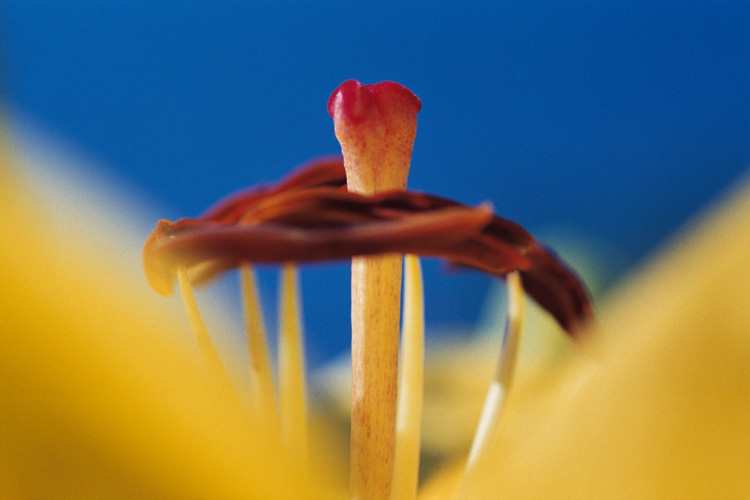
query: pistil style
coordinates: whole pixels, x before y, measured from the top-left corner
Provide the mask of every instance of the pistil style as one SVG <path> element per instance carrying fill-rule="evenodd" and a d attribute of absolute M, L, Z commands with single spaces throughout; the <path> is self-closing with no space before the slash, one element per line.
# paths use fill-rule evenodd
<path fill-rule="evenodd" d="M 352 498 L 366 500 L 383 499 L 389 497 L 393 473 L 396 416 L 399 324 L 401 285 L 401 254 L 356 258 L 352 260 L 352 396 L 350 485 Z M 403 86 L 389 81 L 367 87 L 355 81 L 346 81 L 332 94 L 327 107 L 334 121 L 336 137 L 341 144 L 348 189 L 353 192 L 370 195 L 386 191 L 405 189 L 416 130 L 416 116 L 421 106 L 419 99 Z"/>

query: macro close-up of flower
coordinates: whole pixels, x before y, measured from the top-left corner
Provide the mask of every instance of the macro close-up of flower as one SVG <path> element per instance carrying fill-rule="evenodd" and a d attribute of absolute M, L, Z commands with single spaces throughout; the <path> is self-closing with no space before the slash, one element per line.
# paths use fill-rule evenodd
<path fill-rule="evenodd" d="M 247 2 L 115 3 L 11 0 L 3 7 L 0 121 L 0 499 L 284 499 L 419 500 L 530 499 L 741 499 L 750 497 L 750 82 L 746 72 L 750 8 L 727 1 L 709 5 L 460 4 L 431 9 L 412 3 L 344 7 L 330 2 L 291 6 Z"/>
<path fill-rule="evenodd" d="M 54 231 L 37 231 L 47 209 L 13 165 L 6 141 L 3 150 L 3 224 L 12 236 L 2 242 L 3 349 L 2 492 L 4 498 L 637 498 L 740 498 L 750 490 L 748 469 L 750 393 L 750 259 L 750 190 L 746 182 L 607 298 L 593 321 L 587 292 L 574 273 L 517 224 L 493 215 L 485 205 L 475 208 L 405 188 L 420 101 L 407 88 L 388 82 L 367 86 L 348 80 L 335 91 L 328 104 L 344 157 L 316 161 L 276 186 L 244 191 L 225 199 L 200 218 L 160 223 L 143 250 L 145 272 L 154 290 L 169 295 L 176 279 L 200 355 L 198 359 L 167 333 L 181 323 L 153 297 L 145 296 L 105 261 Z M 405 259 L 402 352 L 398 365 L 401 253 L 433 256 L 508 278 L 508 318 L 496 357 L 497 371 L 482 388 L 476 379 L 462 390 L 487 394 L 470 450 L 438 458 L 427 477 L 419 477 L 422 401 L 434 400 L 431 369 L 443 376 L 473 368 L 459 346 L 436 368 L 424 354 L 422 280 L 416 256 Z M 352 258 L 352 333 L 351 470 L 342 465 L 347 450 L 337 449 L 335 412 L 308 402 L 295 262 Z M 237 383 L 225 368 L 202 321 L 190 285 L 241 266 L 250 364 L 248 381 Z M 545 369 L 517 362 L 527 294 L 559 322 L 564 355 Z M 278 360 L 270 362 L 251 265 L 272 262 L 283 263 Z M 514 368 L 522 371 L 511 392 Z M 523 370 L 546 372 L 537 379 Z M 427 426 L 441 428 L 440 416 Z"/>

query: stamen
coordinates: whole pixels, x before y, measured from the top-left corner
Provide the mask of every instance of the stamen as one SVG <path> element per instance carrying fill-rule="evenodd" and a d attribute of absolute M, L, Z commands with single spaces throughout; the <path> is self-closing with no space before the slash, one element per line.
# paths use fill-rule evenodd
<path fill-rule="evenodd" d="M 405 273 L 402 340 L 399 376 L 394 474 L 391 492 L 391 500 L 410 500 L 416 498 L 418 481 L 423 393 L 424 338 L 423 286 L 421 268 L 419 258 L 414 255 L 405 255 Z"/>
<path fill-rule="evenodd" d="M 242 264 L 241 269 L 241 278 L 246 320 L 248 351 L 250 363 L 250 387 L 254 413 L 259 419 L 264 428 L 276 428 L 278 421 L 277 405 L 275 398 L 270 358 L 268 350 L 266 331 L 264 325 L 258 295 L 254 269 L 248 264 Z"/>
<path fill-rule="evenodd" d="M 206 327 L 202 319 L 196 302 L 194 297 L 187 273 L 184 267 L 177 268 L 177 275 L 180 291 L 187 316 L 197 342 L 200 353 L 209 372 L 221 385 L 228 389 L 232 387 L 229 377 L 211 340 Z"/>
<path fill-rule="evenodd" d="M 283 270 L 280 296 L 279 323 L 280 327 L 279 344 L 279 401 L 282 436 L 287 450 L 302 470 L 306 470 L 307 452 L 307 431 L 304 356 L 302 342 L 301 320 L 299 313 L 297 271 L 293 264 L 285 264 Z"/>
<path fill-rule="evenodd" d="M 525 316 L 525 296 L 519 272 L 508 273 L 506 280 L 508 292 L 508 315 L 505 332 L 501 349 L 501 353 L 495 376 L 490 386 L 472 445 L 458 498 L 467 500 L 476 497 L 475 482 L 475 466 L 486 454 L 496 435 L 505 400 L 510 391 L 517 359 L 520 349 L 521 337 Z"/>
<path fill-rule="evenodd" d="M 166 295 L 170 294 L 177 265 L 186 266 L 193 284 L 200 284 L 244 262 L 303 262 L 333 260 L 368 255 L 406 253 L 441 257 L 453 265 L 471 267 L 500 277 L 515 269 L 520 271 L 525 292 L 552 315 L 574 340 L 581 340 L 584 333 L 593 333 L 591 328 L 582 329 L 592 320 L 592 308 L 584 285 L 567 266 L 519 225 L 494 215 L 486 204 L 474 208 L 429 194 L 405 191 L 393 191 L 367 196 L 329 187 L 316 187 L 266 196 L 262 202 L 254 203 L 244 199 L 236 199 L 223 206 L 225 212 L 242 212 L 241 221 L 218 223 L 212 219 L 182 219 L 176 222 L 161 221 L 145 245 L 143 257 L 147 276 L 154 289 Z M 398 320 L 393 328 L 397 339 Z"/>

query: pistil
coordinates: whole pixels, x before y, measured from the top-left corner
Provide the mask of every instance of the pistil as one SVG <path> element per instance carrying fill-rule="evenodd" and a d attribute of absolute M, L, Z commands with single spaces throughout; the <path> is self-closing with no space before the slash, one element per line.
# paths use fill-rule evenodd
<path fill-rule="evenodd" d="M 353 258 L 352 266 L 352 396 L 350 485 L 352 498 L 364 500 L 381 500 L 389 497 L 393 473 L 397 393 L 398 345 L 401 281 L 401 254 Z M 347 81 L 334 92 L 329 101 L 328 109 L 334 120 L 336 136 L 341 144 L 349 191 L 370 195 L 385 191 L 405 189 L 416 130 L 416 116 L 421 106 L 419 99 L 403 86 L 388 81 L 367 87 L 355 81 Z"/>

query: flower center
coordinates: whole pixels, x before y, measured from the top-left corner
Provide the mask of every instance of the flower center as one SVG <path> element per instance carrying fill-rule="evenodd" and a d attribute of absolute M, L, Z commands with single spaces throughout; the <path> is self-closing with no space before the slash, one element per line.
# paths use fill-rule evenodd
<path fill-rule="evenodd" d="M 232 387 L 229 378 L 212 344 L 194 300 L 190 283 L 201 283 L 229 269 L 240 267 L 245 301 L 254 424 L 276 434 L 298 469 L 307 470 L 307 427 L 304 358 L 295 262 L 352 258 L 352 393 L 350 486 L 352 498 L 370 500 L 415 498 L 418 478 L 424 347 L 422 280 L 417 254 L 443 257 L 456 266 L 470 267 L 506 278 L 509 289 L 509 315 L 496 376 L 491 385 L 470 454 L 461 492 L 464 498 L 472 498 L 473 472 L 496 433 L 503 403 L 510 390 L 524 316 L 524 291 L 550 312 L 575 339 L 592 313 L 585 287 L 569 269 L 519 225 L 492 214 L 488 206 L 469 207 L 436 196 L 405 190 L 420 101 L 406 87 L 390 82 L 367 86 L 348 80 L 331 95 L 328 106 L 344 158 L 316 161 L 278 184 L 240 193 L 216 205 L 200 218 L 160 222 L 144 247 L 144 264 L 149 282 L 160 294 L 169 294 L 176 276 L 187 314 L 206 365 L 221 386 Z M 278 396 L 274 398 L 273 377 L 252 268 L 253 261 L 283 263 L 278 362 Z M 401 358 L 399 367 L 399 336 L 402 258 L 406 253 Z"/>

